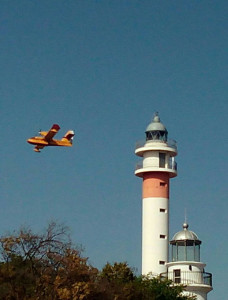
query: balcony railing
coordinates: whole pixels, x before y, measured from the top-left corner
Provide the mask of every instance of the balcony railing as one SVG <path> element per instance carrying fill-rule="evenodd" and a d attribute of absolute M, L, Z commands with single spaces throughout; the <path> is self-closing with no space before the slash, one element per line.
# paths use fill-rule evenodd
<path fill-rule="evenodd" d="M 177 149 L 177 142 L 174 140 L 170 139 L 166 142 L 161 140 L 151 140 L 147 141 L 143 140 L 137 141 L 136 144 L 135 149 L 141 148 L 141 147 L 145 146 L 146 142 L 149 146 L 149 144 L 162 143 L 166 144 L 169 146 L 167 147 L 174 148 L 176 151 Z"/>
<path fill-rule="evenodd" d="M 177 171 L 177 163 L 174 161 L 170 160 L 167 166 L 163 167 L 169 169 L 176 171 Z M 143 165 L 143 161 L 140 161 L 136 163 L 135 170 L 141 169 L 143 168 L 147 169 L 145 168 L 153 168 L 153 167 L 157 168 L 160 166 L 148 166 L 144 167 Z"/>
<path fill-rule="evenodd" d="M 181 271 L 180 276 L 175 276 L 174 272 L 169 272 L 163 273 L 159 276 L 163 279 L 167 279 L 171 280 L 175 283 L 187 285 L 194 284 L 202 284 L 210 286 L 212 286 L 212 275 L 211 273 L 196 271 Z"/>

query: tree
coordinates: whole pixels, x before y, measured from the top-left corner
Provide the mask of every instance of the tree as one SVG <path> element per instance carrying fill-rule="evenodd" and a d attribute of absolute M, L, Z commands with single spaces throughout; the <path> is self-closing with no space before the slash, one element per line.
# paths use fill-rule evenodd
<path fill-rule="evenodd" d="M 95 280 L 98 270 L 89 265 L 86 258 L 81 258 L 81 249 L 73 249 L 66 228 L 62 226 L 58 226 L 52 222 L 48 227 L 44 234 L 40 235 L 33 234 L 31 230 L 21 229 L 18 234 L 0 238 L 0 245 L 1 261 L 0 268 L 0 299 L 32 299 L 53 300 L 57 299 L 61 300 L 70 299 L 83 299 L 93 292 L 92 284 Z"/>
<path fill-rule="evenodd" d="M 109 295 L 111 295 L 110 299 L 121 300 L 173 300 L 180 299 L 178 300 L 196 299 L 193 297 L 188 297 L 183 295 L 182 292 L 184 287 L 180 285 L 176 286 L 173 285 L 172 281 L 168 280 L 163 280 L 160 278 L 151 278 L 151 275 L 146 276 L 136 276 L 133 269 L 129 267 L 125 261 L 124 263 L 115 263 L 112 265 L 109 263 L 107 263 L 101 272 L 100 277 L 104 280 L 106 280 L 106 288 L 109 288 Z"/>
<path fill-rule="evenodd" d="M 133 299 L 132 296 L 134 293 L 134 282 L 136 278 L 136 274 L 135 276 L 134 273 L 133 269 L 128 266 L 127 262 L 118 263 L 116 262 L 112 265 L 109 263 L 106 264 L 102 270 L 99 275 L 100 281 L 100 285 L 103 286 L 103 290 L 108 292 L 108 294 L 106 294 L 106 299 L 114 299 L 119 300 L 123 299 L 124 300 Z"/>
<path fill-rule="evenodd" d="M 184 287 L 178 286 L 172 286 L 172 281 L 165 281 L 155 278 L 136 276 L 133 269 L 129 267 L 126 262 L 112 264 L 108 263 L 105 266 L 100 272 L 88 263 L 88 258 L 82 257 L 82 250 L 78 247 L 73 247 L 66 227 L 51 223 L 43 234 L 35 234 L 29 229 L 22 229 L 17 233 L 0 238 L 0 300 L 141 300 L 172 300 L 177 299 L 182 300 L 191 299 L 180 295 Z"/>
<path fill-rule="evenodd" d="M 123 283 L 127 283 L 133 281 L 136 277 L 133 272 L 132 268 L 130 268 L 126 262 L 118 263 L 116 262 L 112 265 L 109 263 L 106 264 L 102 270 L 101 274 L 100 272 L 100 277 L 103 278 L 107 279 L 110 282 Z"/>
<path fill-rule="evenodd" d="M 182 300 L 195 299 L 195 297 L 186 296 L 182 294 L 183 290 L 184 290 L 184 286 L 180 285 L 173 285 L 173 281 L 166 279 L 165 280 L 158 277 L 157 278 L 153 278 L 152 279 L 150 275 L 146 276 L 142 276 L 138 277 L 136 281 L 137 289 L 141 298 L 139 299 L 148 300 L 177 300 L 175 299 Z"/>

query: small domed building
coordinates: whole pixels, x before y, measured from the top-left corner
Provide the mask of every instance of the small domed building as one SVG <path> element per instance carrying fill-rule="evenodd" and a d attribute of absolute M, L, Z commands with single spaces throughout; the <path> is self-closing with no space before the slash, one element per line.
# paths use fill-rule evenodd
<path fill-rule="evenodd" d="M 193 295 L 197 296 L 197 300 L 207 300 L 207 295 L 212 289 L 212 274 L 205 272 L 204 267 L 205 269 L 206 264 L 200 261 L 200 248 L 201 242 L 196 234 L 188 229 L 188 224 L 184 222 L 183 226 L 183 230 L 182 230 L 175 234 L 173 238 L 170 242 L 171 248 L 171 261 L 168 263 L 166 265 L 168 269 L 167 274 L 162 274 L 166 277 L 174 282 L 174 284 L 181 284 L 185 286 L 184 294 L 189 295 Z"/>

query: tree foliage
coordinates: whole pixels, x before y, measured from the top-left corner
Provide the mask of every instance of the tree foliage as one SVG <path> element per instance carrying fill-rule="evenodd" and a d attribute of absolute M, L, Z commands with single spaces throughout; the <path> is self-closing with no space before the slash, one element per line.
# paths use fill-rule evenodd
<path fill-rule="evenodd" d="M 81 249 L 72 246 L 67 229 L 52 222 L 43 234 L 39 235 L 33 233 L 28 229 L 21 229 L 18 233 L 0 238 L 0 300 L 102 300 L 133 300 L 146 299 L 170 300 L 177 299 L 181 300 L 190 299 L 181 295 L 182 290 L 182 286 L 172 286 L 170 281 L 165 281 L 155 278 L 136 276 L 133 269 L 129 267 L 126 262 L 113 264 L 107 263 L 101 271 L 99 271 L 88 263 L 88 258 L 82 257 L 82 253 Z"/>

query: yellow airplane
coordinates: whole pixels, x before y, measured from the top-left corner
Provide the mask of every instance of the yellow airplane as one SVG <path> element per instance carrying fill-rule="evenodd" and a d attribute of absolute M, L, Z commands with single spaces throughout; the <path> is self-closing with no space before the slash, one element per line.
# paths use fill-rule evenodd
<path fill-rule="evenodd" d="M 47 146 L 68 146 L 68 147 L 72 146 L 73 139 L 74 135 L 74 131 L 73 130 L 69 130 L 64 136 L 61 140 L 56 140 L 52 138 L 57 134 L 57 133 L 60 129 L 60 126 L 57 124 L 53 124 L 52 128 L 48 131 L 41 131 L 39 132 L 40 136 L 31 137 L 26 141 L 31 144 L 36 145 L 34 149 L 35 152 L 40 152 L 40 149 L 42 149 Z"/>

